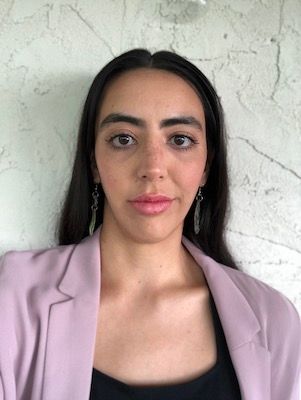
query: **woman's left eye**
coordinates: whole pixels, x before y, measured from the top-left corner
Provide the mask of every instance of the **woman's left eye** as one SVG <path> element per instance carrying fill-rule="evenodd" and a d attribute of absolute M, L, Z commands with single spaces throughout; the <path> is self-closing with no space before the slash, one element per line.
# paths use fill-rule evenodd
<path fill-rule="evenodd" d="M 171 138 L 172 143 L 177 147 L 181 149 L 187 149 L 191 147 L 195 144 L 197 143 L 197 141 L 190 137 L 185 135 L 176 135 Z"/>

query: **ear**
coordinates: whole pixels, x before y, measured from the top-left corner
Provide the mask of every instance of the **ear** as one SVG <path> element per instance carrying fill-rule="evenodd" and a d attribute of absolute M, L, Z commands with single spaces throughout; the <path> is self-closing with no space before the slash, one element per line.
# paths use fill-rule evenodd
<path fill-rule="evenodd" d="M 91 153 L 90 158 L 90 165 L 93 178 L 95 184 L 96 183 L 100 183 L 100 177 L 96 162 L 94 153 Z"/>
<path fill-rule="evenodd" d="M 205 186 L 209 175 L 210 167 L 210 163 L 207 157 L 206 165 L 202 176 L 202 177 L 200 185 L 201 187 Z"/>
<path fill-rule="evenodd" d="M 206 183 L 208 178 L 212 161 L 214 157 L 214 152 L 211 153 L 211 154 L 207 156 L 206 164 L 201 181 L 201 182 L 200 186 L 204 187 Z"/>
<path fill-rule="evenodd" d="M 206 185 L 204 184 L 206 184 L 209 172 L 209 169 L 207 169 L 207 165 L 203 173 L 201 181 L 199 186 L 202 187 Z"/>

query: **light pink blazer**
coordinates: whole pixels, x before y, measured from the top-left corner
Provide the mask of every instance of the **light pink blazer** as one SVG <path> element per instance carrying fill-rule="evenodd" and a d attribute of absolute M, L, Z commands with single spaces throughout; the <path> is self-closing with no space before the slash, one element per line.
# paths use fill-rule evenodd
<path fill-rule="evenodd" d="M 99 228 L 92 237 L 84 239 L 80 244 L 63 246 L 41 251 L 11 252 L 2 258 L 0 269 L 0 400 L 88 400 L 93 363 L 94 346 L 100 291 L 100 270 Z M 275 290 L 245 274 L 221 265 L 205 255 L 183 236 L 183 244 L 203 270 L 217 307 L 241 390 L 243 400 L 300 400 L 300 343 L 301 335 L 300 318 L 291 303 Z"/>

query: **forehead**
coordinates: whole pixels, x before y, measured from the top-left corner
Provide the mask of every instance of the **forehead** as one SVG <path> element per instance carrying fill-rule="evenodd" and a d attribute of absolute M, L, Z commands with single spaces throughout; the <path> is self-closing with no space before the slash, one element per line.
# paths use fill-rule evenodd
<path fill-rule="evenodd" d="M 125 72 L 118 76 L 108 83 L 105 89 L 99 109 L 100 117 L 112 112 L 125 112 L 137 115 L 140 113 L 147 114 L 151 112 L 161 113 L 190 114 L 196 113 L 202 116 L 204 115 L 202 103 L 194 87 L 184 79 L 172 72 L 156 69 L 141 68 Z"/>

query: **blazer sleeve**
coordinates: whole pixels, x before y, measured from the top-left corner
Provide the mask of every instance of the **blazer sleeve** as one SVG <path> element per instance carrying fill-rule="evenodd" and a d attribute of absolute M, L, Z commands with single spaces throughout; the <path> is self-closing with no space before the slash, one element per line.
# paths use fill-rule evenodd
<path fill-rule="evenodd" d="M 1 374 L 0 377 L 0 400 L 4 400 L 4 399 L 3 384 Z"/>
<path fill-rule="evenodd" d="M 271 400 L 301 400 L 301 324 L 300 317 L 294 305 L 281 293 L 262 282 L 252 279 L 258 283 L 258 288 L 252 297 L 252 303 L 260 322 L 262 330 L 262 343 L 264 343 L 270 354 L 271 382 L 270 380 L 271 394 Z"/>
<path fill-rule="evenodd" d="M 272 394 L 271 399 L 301 400 L 301 323 L 299 314 L 292 303 L 280 293 L 279 296 L 274 297 L 273 307 L 270 311 L 269 317 L 270 322 L 267 334 L 268 340 L 268 345 L 271 355 L 271 392 Z"/>
<path fill-rule="evenodd" d="M 286 362 L 291 371 L 292 377 L 292 381 L 291 400 L 301 400 L 301 324 L 300 317 L 293 305 L 289 303 L 291 310 L 288 319 L 286 327 L 286 331 L 283 337 L 283 345 L 284 352 L 287 356 Z M 286 384 L 283 382 L 283 386 Z"/>
<path fill-rule="evenodd" d="M 0 258 L 0 400 L 16 400 L 16 388 L 14 372 L 14 364 L 15 334 L 11 316 L 13 305 L 11 301 L 12 297 L 8 277 L 5 270 L 5 262 L 6 258 L 5 255 Z"/>
<path fill-rule="evenodd" d="M 256 337 L 257 344 L 269 353 L 269 360 L 270 374 L 269 381 L 265 383 L 270 389 L 270 396 L 267 400 L 301 400 L 301 324 L 300 317 L 294 305 L 280 292 L 263 282 L 240 271 L 226 269 L 253 311 L 256 317 L 260 327 Z M 247 359 L 247 368 L 253 368 Z"/>

